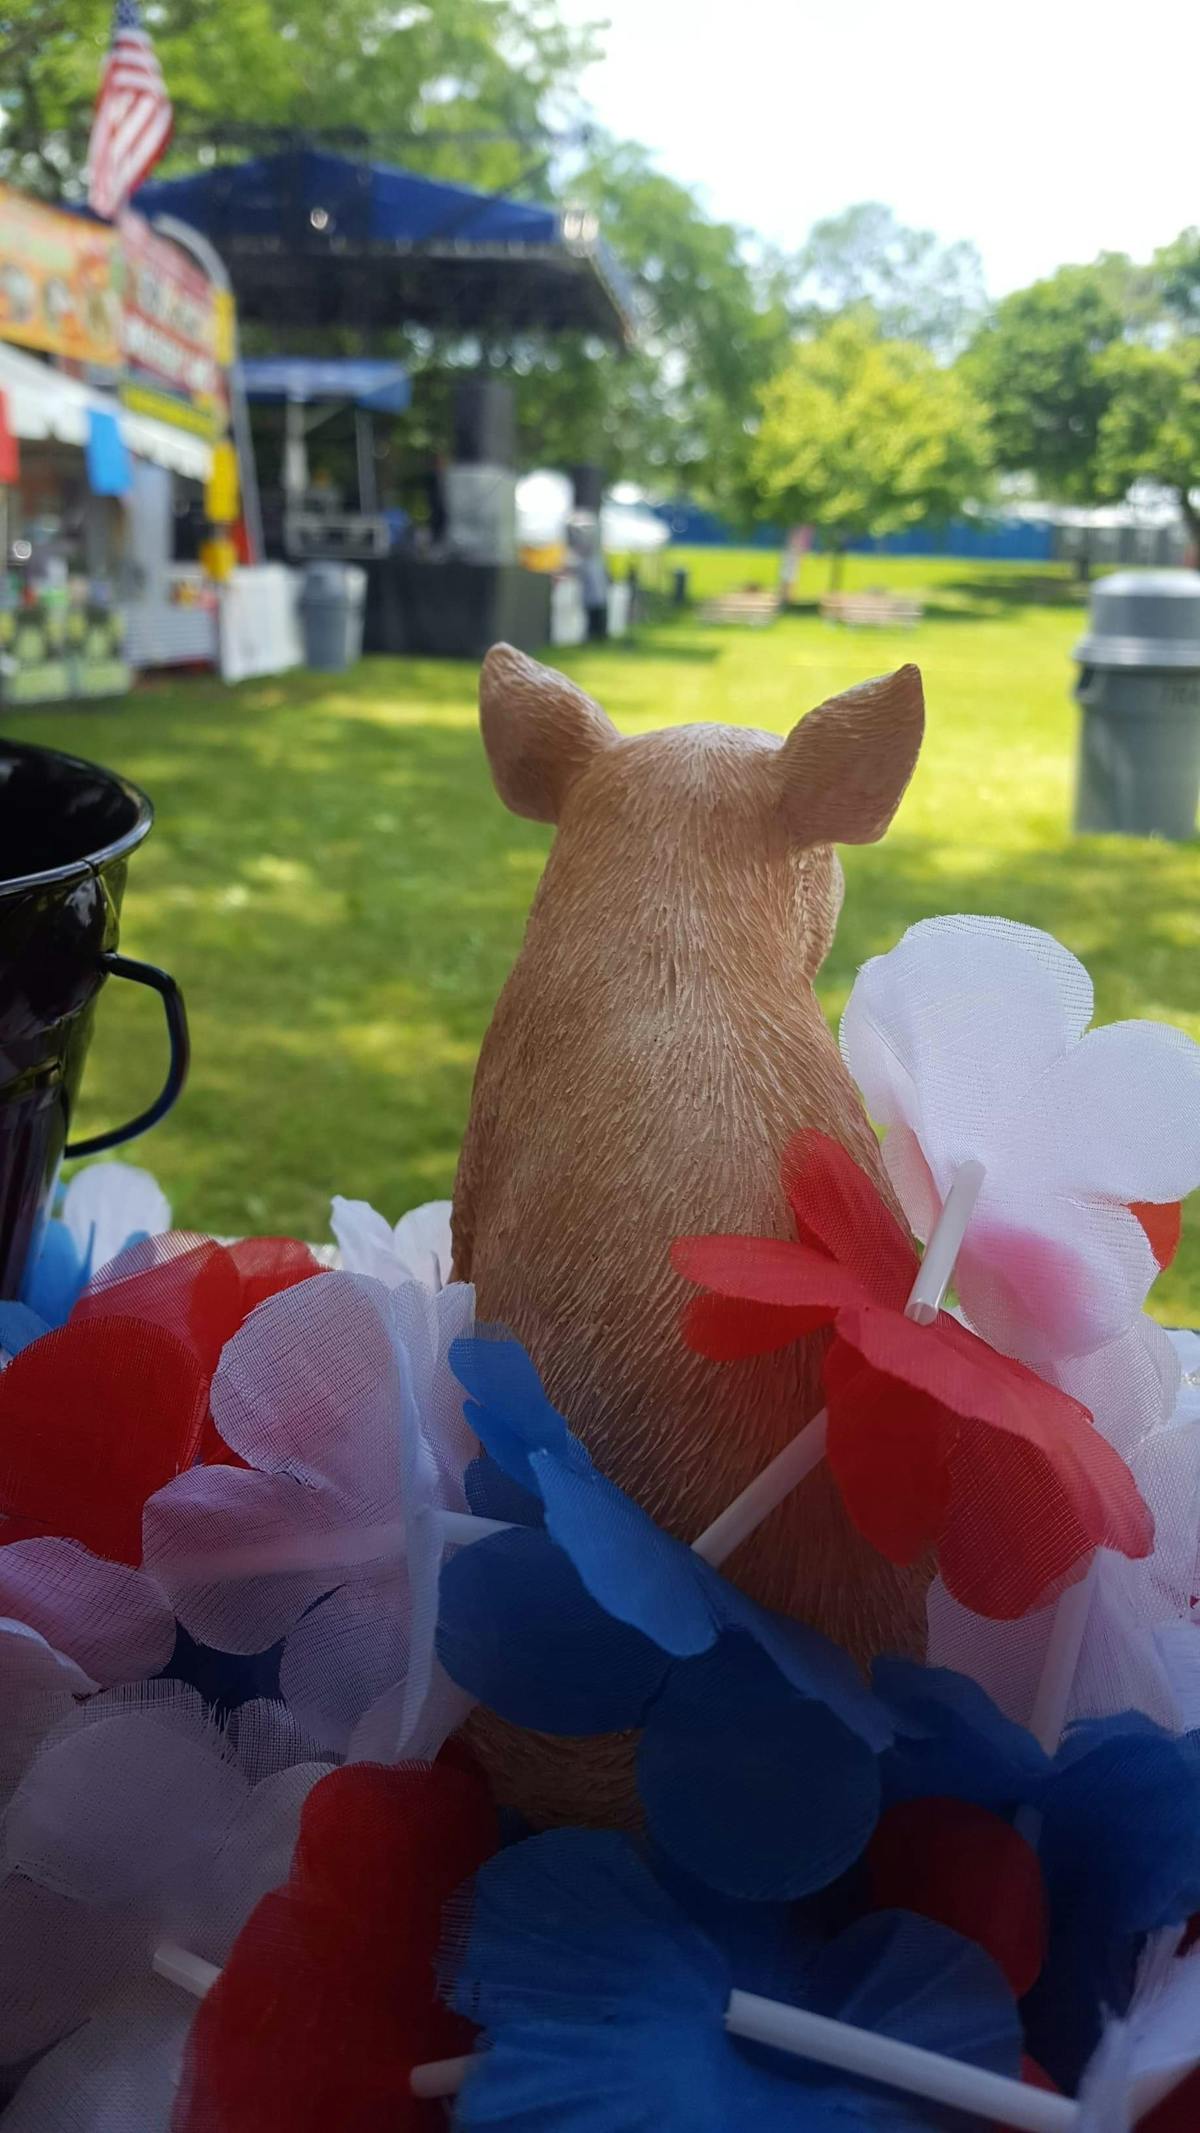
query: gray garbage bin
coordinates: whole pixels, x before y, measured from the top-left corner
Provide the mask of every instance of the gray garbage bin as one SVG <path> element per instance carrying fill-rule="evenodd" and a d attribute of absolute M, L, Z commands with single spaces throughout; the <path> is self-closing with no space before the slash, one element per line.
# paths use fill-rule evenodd
<path fill-rule="evenodd" d="M 366 585 L 366 572 L 359 566 L 333 561 L 311 563 L 306 567 L 300 601 L 304 632 L 306 666 L 325 671 L 343 671 L 361 657 Z"/>
<path fill-rule="evenodd" d="M 1077 831 L 1151 835 L 1182 841 L 1195 835 L 1200 791 L 1200 573 L 1181 570 L 1119 572 L 1097 581 L 1092 589 L 1090 627 L 1074 654 L 1080 669 L 1075 691 L 1082 710 L 1075 821 Z"/>

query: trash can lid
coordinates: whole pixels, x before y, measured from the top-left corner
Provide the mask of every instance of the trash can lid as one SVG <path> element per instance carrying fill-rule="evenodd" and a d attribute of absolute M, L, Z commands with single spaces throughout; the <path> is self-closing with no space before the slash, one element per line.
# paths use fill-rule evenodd
<path fill-rule="evenodd" d="M 367 573 L 361 566 L 337 560 L 310 561 L 304 568 L 302 599 L 359 606 L 365 603 Z"/>
<path fill-rule="evenodd" d="M 1097 581 L 1092 590 L 1090 628 L 1072 655 L 1082 664 L 1101 667 L 1200 668 L 1200 572 L 1185 570 L 1129 571 L 1117 572 Z"/>
<path fill-rule="evenodd" d="M 351 581 L 350 574 L 353 567 L 339 560 L 309 561 L 304 570 L 303 589 L 306 594 L 316 593 L 326 597 L 335 597 L 340 600 L 348 596 Z"/>

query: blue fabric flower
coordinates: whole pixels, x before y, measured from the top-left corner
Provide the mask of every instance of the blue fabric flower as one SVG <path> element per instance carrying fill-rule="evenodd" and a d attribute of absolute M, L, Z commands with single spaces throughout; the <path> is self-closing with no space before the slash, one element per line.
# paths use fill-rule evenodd
<path fill-rule="evenodd" d="M 119 1161 L 107 1160 L 82 1166 L 56 1197 L 56 1214 L 44 1223 L 26 1266 L 22 1299 L 50 1329 L 66 1322 L 84 1288 L 100 1270 L 123 1251 L 170 1227 L 170 1207 L 154 1179 L 146 1172 Z"/>
<path fill-rule="evenodd" d="M 948 1796 L 1006 1813 L 1028 1806 L 1039 1816 L 1038 1848 L 1053 1912 L 1086 1925 L 1093 1934 L 1123 1936 L 1183 1922 L 1200 1908 L 1200 1735 L 1174 1736 L 1137 1711 L 1074 1724 L 1052 1761 L 1028 1732 L 1003 1716 L 979 1685 L 966 1676 L 897 1659 L 881 1659 L 873 1667 L 873 1687 L 892 1715 L 897 1737 L 881 1764 L 885 1800 Z"/>
<path fill-rule="evenodd" d="M 1183 1923 L 1200 1909 L 1200 1735 L 1174 1736 L 1135 1711 L 1074 1724 L 1051 1761 L 1031 1735 L 1004 1717 L 974 1680 L 901 1660 L 880 1660 L 872 1671 L 875 1690 L 893 1715 L 897 1740 L 880 1762 L 885 1801 L 944 1796 L 967 1800 L 1006 1814 L 1026 1807 L 1036 1818 L 1031 1828 L 1045 1878 L 1052 1929 L 1041 1973 L 1025 2004 L 1030 2049 L 1062 2087 L 1071 2093 L 1100 2037 L 1105 2014 L 1122 2015 L 1132 1992 L 1138 1954 L 1148 1931 Z"/>
<path fill-rule="evenodd" d="M 609 1617 L 645 1635 L 665 1653 L 683 1659 L 708 1652 L 727 1631 L 740 1631 L 760 1646 L 798 1693 L 820 1698 L 875 1751 L 887 1746 L 893 1731 L 881 1704 L 866 1691 L 851 1661 L 826 1638 L 757 1606 L 682 1542 L 664 1531 L 627 1495 L 598 1472 L 585 1449 L 546 1398 L 530 1358 L 511 1336 L 476 1337 L 456 1340 L 448 1351 L 451 1368 L 470 1395 L 464 1412 L 495 1463 L 522 1489 L 541 1499 L 546 1531 L 570 1560 L 586 1590 Z"/>
<path fill-rule="evenodd" d="M 91 1247 L 82 1252 L 67 1223 L 51 1217 L 43 1226 L 35 1252 L 26 1269 L 22 1299 L 43 1322 L 47 1330 L 65 1323 L 91 1275 Z"/>
<path fill-rule="evenodd" d="M 1051 1774 L 1051 1762 L 1032 1735 L 1002 1714 L 981 1687 L 968 1676 L 898 1658 L 877 1659 L 871 1675 L 875 1692 L 890 1714 L 895 1730 L 895 1742 L 881 1763 L 885 1803 L 925 1797 L 951 1797 L 1004 1813 L 1039 1798 Z"/>
<path fill-rule="evenodd" d="M 450 1677 L 511 1722 L 553 1734 L 586 1735 L 641 1728 L 637 1779 L 653 1840 L 680 1866 L 735 1899 L 785 1900 L 825 1886 L 858 1859 L 879 1811 L 878 1754 L 891 1738 L 888 1719 L 845 1655 L 816 1633 L 759 1608 L 601 1476 L 542 1392 L 534 1367 L 517 1341 L 502 1337 L 458 1341 L 450 1363 L 472 1397 L 465 1411 L 486 1449 L 467 1478 L 471 1507 L 492 1516 L 518 1516 L 532 1504 L 545 1524 L 519 1526 L 460 1550 L 443 1566 L 437 1650 Z"/>
<path fill-rule="evenodd" d="M 926 2109 L 895 2093 L 735 2039 L 723 2027 L 732 1988 L 750 1989 L 743 1975 L 655 1879 L 628 1839 L 616 1833 L 569 1830 L 532 1839 L 497 1856 L 478 1874 L 465 1946 L 452 1968 L 452 2003 L 490 2033 L 460 2095 L 455 2122 L 469 2128 L 504 2124 L 515 2133 L 552 2126 L 564 2133 L 627 2133 L 635 2127 L 670 2133 L 727 2133 L 730 2127 L 753 2126 L 757 2133 L 816 2133 L 860 2127 L 873 2133 L 929 2125 Z M 1012 1997 L 989 1959 L 954 1934 L 929 1922 L 893 1912 L 867 1920 L 798 1969 L 798 2003 L 1013 2077 L 1020 2065 L 1021 2037 Z"/>
<path fill-rule="evenodd" d="M 0 1353 L 11 1358 L 17 1355 L 27 1346 L 50 1330 L 48 1323 L 26 1304 L 19 1302 L 0 1302 Z"/>
<path fill-rule="evenodd" d="M 1053 1910 L 1097 1931 L 1121 1936 L 1184 1923 L 1200 1909 L 1200 1736 L 1172 1736 L 1140 1713 L 1086 1721 L 1070 1729 L 1055 1759 L 1051 1779 L 1038 1799 L 1043 1814 L 1039 1850 Z"/>

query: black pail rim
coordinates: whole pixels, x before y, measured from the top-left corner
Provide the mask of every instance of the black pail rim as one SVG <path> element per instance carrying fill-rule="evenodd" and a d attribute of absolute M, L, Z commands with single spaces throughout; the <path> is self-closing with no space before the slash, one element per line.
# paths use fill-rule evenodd
<path fill-rule="evenodd" d="M 154 811 L 150 799 L 140 787 L 117 772 L 70 753 L 34 744 L 14 741 L 0 736 L 0 755 L 17 755 L 29 758 L 49 759 L 105 781 L 117 788 L 135 805 L 135 818 L 129 829 L 105 846 L 61 865 L 18 876 L 0 878 L 0 900 L 41 887 L 59 885 L 94 875 L 104 866 L 134 850 L 144 839 L 153 825 Z"/>

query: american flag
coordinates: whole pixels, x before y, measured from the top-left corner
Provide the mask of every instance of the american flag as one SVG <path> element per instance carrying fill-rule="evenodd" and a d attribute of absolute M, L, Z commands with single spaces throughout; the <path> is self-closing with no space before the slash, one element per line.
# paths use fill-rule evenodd
<path fill-rule="evenodd" d="M 89 148 L 88 202 L 94 212 L 113 220 L 130 196 L 162 156 L 172 135 L 173 111 L 160 68 L 134 0 L 116 0 L 110 47 L 97 100 Z"/>

